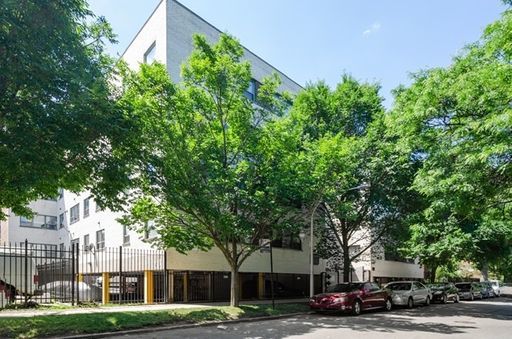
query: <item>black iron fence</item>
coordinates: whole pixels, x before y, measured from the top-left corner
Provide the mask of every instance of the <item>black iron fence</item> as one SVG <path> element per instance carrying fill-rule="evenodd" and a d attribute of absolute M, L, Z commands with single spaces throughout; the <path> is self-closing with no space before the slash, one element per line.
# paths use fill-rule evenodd
<path fill-rule="evenodd" d="M 165 252 L 158 250 L 145 250 L 122 248 L 105 248 L 101 250 L 81 249 L 76 245 L 68 247 L 59 247 L 52 245 L 25 242 L 20 244 L 8 244 L 0 245 L 0 309 L 10 304 L 45 303 L 61 302 L 74 304 L 91 302 L 132 303 L 155 302 L 165 302 L 168 298 L 168 274 L 166 273 Z"/>
<path fill-rule="evenodd" d="M 171 271 L 166 269 L 167 265 L 165 251 L 158 250 L 133 249 L 121 247 L 97 250 L 89 248 L 79 248 L 77 244 L 67 247 L 25 242 L 20 244 L 8 244 L 0 245 L 0 309 L 10 305 L 33 303 L 42 304 L 58 302 L 74 304 L 85 303 L 153 303 L 215 301 L 229 301 L 231 274 L 227 272 L 201 271 Z M 291 298 L 304 297 L 309 294 L 309 275 L 275 273 L 272 280 L 269 273 L 243 273 L 239 276 L 240 295 L 242 299 L 269 299 L 271 295 L 271 284 L 274 284 L 274 297 L 279 298 Z M 320 275 L 315 277 L 315 291 L 319 292 L 321 288 Z"/>

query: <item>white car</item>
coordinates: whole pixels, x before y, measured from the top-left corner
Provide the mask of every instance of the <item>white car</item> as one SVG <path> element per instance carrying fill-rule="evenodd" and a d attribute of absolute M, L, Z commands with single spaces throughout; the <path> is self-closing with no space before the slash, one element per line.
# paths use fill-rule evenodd
<path fill-rule="evenodd" d="M 489 281 L 491 284 L 492 288 L 494 292 L 494 296 L 499 297 L 501 294 L 501 286 L 499 281 L 497 280 L 489 280 Z"/>
<path fill-rule="evenodd" d="M 432 299 L 432 293 L 430 289 L 421 283 L 416 281 L 394 281 L 396 282 L 391 282 L 383 287 L 388 290 L 392 297 L 392 301 L 393 305 L 398 305 L 407 306 L 408 308 L 412 308 L 416 305 L 420 304 L 429 305 Z"/>

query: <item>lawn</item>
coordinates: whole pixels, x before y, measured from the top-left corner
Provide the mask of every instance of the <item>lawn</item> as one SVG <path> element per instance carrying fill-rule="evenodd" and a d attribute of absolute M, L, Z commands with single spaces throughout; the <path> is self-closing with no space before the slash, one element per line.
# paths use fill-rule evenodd
<path fill-rule="evenodd" d="M 0 337 L 29 338 L 44 336 L 67 335 L 115 331 L 153 326 L 192 323 L 202 323 L 210 321 L 229 320 L 272 315 L 276 315 L 299 312 L 306 312 L 308 308 L 306 304 L 278 304 L 274 310 L 270 305 L 243 305 L 237 308 L 226 306 L 207 308 L 178 309 L 161 311 L 143 311 L 58 315 L 52 315 L 29 317 L 8 317 L 2 318 L 0 313 Z"/>

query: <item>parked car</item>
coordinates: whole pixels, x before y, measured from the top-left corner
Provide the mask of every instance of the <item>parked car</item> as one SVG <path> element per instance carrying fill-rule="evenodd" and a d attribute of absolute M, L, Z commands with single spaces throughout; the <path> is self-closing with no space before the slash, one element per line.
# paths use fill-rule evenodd
<path fill-rule="evenodd" d="M 494 293 L 494 294 L 496 297 L 500 297 L 501 295 L 501 284 L 499 280 L 490 280 L 489 282 L 491 283 Z"/>
<path fill-rule="evenodd" d="M 428 285 L 432 292 L 432 301 L 434 302 L 438 301 L 443 303 L 447 303 L 448 301 L 452 301 L 458 304 L 459 300 L 458 289 L 453 283 L 443 282 L 435 283 Z"/>
<path fill-rule="evenodd" d="M 51 298 L 55 298 L 60 300 L 64 300 L 68 299 L 71 300 L 72 296 L 72 292 L 74 292 L 76 298 L 78 289 L 78 296 L 80 301 L 96 301 L 101 300 L 101 288 L 93 285 L 90 285 L 84 282 L 74 282 L 74 286 L 72 286 L 72 282 L 68 280 L 65 281 L 54 281 L 41 286 L 39 287 L 43 294 L 43 298 L 47 294 L 49 294 Z"/>
<path fill-rule="evenodd" d="M 391 298 L 393 305 L 397 305 L 406 306 L 413 309 L 414 305 L 420 304 L 429 305 L 432 298 L 432 294 L 430 289 L 421 283 L 416 281 L 397 281 L 395 282 L 391 282 L 384 286 L 384 289 L 388 290 L 391 295 Z"/>
<path fill-rule="evenodd" d="M 481 287 L 482 295 L 485 298 L 495 297 L 494 292 L 494 290 L 491 283 L 487 281 L 484 281 L 479 283 Z"/>
<path fill-rule="evenodd" d="M 380 288 L 376 283 L 364 282 L 354 282 L 350 283 L 342 283 L 329 287 L 328 292 L 314 296 L 309 300 L 309 305 L 312 310 L 319 311 L 335 311 L 350 312 L 355 315 L 359 315 L 362 311 L 372 309 L 383 308 L 388 311 L 392 309 L 392 304 L 390 296 L 386 290 Z"/>
<path fill-rule="evenodd" d="M 459 295 L 459 299 L 464 300 L 473 300 L 476 298 L 482 299 L 483 297 L 481 293 L 481 288 L 479 284 L 470 282 L 463 282 L 461 283 L 456 283 L 455 285 L 458 289 L 459 290 L 458 295 Z"/>

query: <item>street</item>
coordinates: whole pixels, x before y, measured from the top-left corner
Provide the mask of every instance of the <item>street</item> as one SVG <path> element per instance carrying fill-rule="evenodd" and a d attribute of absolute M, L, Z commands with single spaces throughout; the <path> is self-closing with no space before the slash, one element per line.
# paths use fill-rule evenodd
<path fill-rule="evenodd" d="M 368 312 L 356 317 L 348 315 L 320 315 L 316 314 L 266 321 L 241 323 L 223 326 L 209 326 L 178 330 L 172 330 L 142 334 L 119 336 L 119 338 L 218 338 L 348 338 L 437 338 L 445 336 L 452 338 L 512 338 L 512 298 L 501 298 L 472 302 L 450 303 L 445 305 L 435 304 L 428 307 L 419 307 L 412 309 L 395 309 L 388 313 L 381 311 Z"/>

